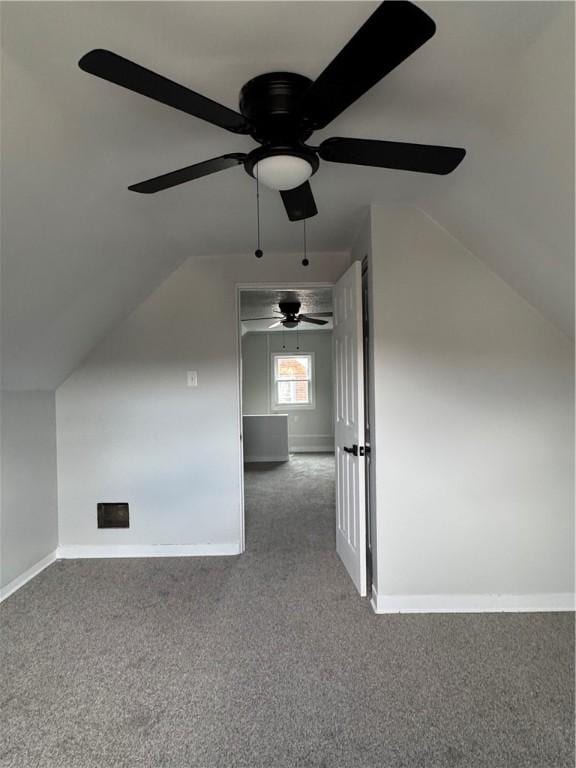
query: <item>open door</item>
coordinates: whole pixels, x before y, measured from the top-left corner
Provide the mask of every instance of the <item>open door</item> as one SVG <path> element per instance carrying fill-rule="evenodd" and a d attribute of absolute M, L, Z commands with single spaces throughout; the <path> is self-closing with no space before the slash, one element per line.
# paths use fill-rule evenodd
<path fill-rule="evenodd" d="M 359 593 L 363 596 L 367 595 L 366 557 L 365 473 L 364 420 L 364 385 L 362 307 L 362 264 L 358 261 L 353 263 L 334 288 L 334 308 L 335 404 L 336 503 L 336 549 Z"/>

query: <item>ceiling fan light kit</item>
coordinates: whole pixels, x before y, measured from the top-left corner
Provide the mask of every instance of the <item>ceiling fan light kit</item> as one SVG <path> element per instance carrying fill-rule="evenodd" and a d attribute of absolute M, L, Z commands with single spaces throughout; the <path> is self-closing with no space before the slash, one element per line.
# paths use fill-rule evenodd
<path fill-rule="evenodd" d="M 308 180 L 313 172 L 312 164 L 303 158 L 292 154 L 273 154 L 258 161 L 253 168 L 260 182 L 271 189 L 281 191 L 292 189 L 299 186 Z"/>
<path fill-rule="evenodd" d="M 275 72 L 260 75 L 247 82 L 240 91 L 239 113 L 112 52 L 100 49 L 93 50 L 80 59 L 79 67 L 87 72 L 192 115 L 233 133 L 250 135 L 260 146 L 248 153 L 231 153 L 204 161 L 130 186 L 130 190 L 142 193 L 154 193 L 241 164 L 248 174 L 272 189 L 279 191 L 289 219 L 293 221 L 305 220 L 318 213 L 309 180 L 318 170 L 321 161 L 444 175 L 455 169 L 466 155 L 465 150 L 460 148 L 375 140 L 333 137 L 315 147 L 306 143 L 314 132 L 325 127 L 386 75 L 411 55 L 434 35 L 436 27 L 433 19 L 408 0 L 384 0 L 315 81 L 297 73 Z"/>

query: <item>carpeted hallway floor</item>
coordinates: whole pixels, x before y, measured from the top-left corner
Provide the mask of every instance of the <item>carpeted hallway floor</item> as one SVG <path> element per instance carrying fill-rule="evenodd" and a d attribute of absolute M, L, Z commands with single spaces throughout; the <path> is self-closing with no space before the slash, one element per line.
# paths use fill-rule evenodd
<path fill-rule="evenodd" d="M 574 626 L 571 614 L 406 615 L 374 616 L 367 601 L 358 597 L 334 552 L 333 459 L 328 456 L 296 456 L 286 465 L 251 467 L 246 475 L 247 553 L 234 558 L 64 561 L 53 565 L 0 606 L 2 681 L 0 692 L 0 765 L 4 768 L 106 768 L 110 767 L 229 768 L 570 768 L 574 765 Z"/>

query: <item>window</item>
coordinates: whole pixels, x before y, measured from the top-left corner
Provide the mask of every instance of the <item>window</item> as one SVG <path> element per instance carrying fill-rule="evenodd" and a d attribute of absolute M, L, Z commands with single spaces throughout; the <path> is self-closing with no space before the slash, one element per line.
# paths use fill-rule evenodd
<path fill-rule="evenodd" d="M 273 354 L 272 358 L 273 380 L 273 400 L 274 408 L 279 409 L 287 407 L 295 407 L 314 408 L 313 358 L 311 354 L 296 355 L 282 354 Z"/>

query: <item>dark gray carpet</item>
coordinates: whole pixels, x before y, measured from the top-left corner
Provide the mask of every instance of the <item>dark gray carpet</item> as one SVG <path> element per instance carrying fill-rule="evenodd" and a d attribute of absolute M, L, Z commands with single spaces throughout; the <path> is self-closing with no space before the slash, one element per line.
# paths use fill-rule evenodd
<path fill-rule="evenodd" d="M 248 552 L 237 558 L 65 561 L 52 566 L 0 606 L 2 663 L 0 765 L 4 767 L 59 768 L 166 766 L 173 768 L 450 768 L 571 768 L 574 764 L 573 719 L 573 618 L 567 614 L 417 615 L 374 616 L 367 601 L 358 598 L 334 551 L 332 457 L 297 457 L 286 466 L 252 468 L 247 475 Z"/>

